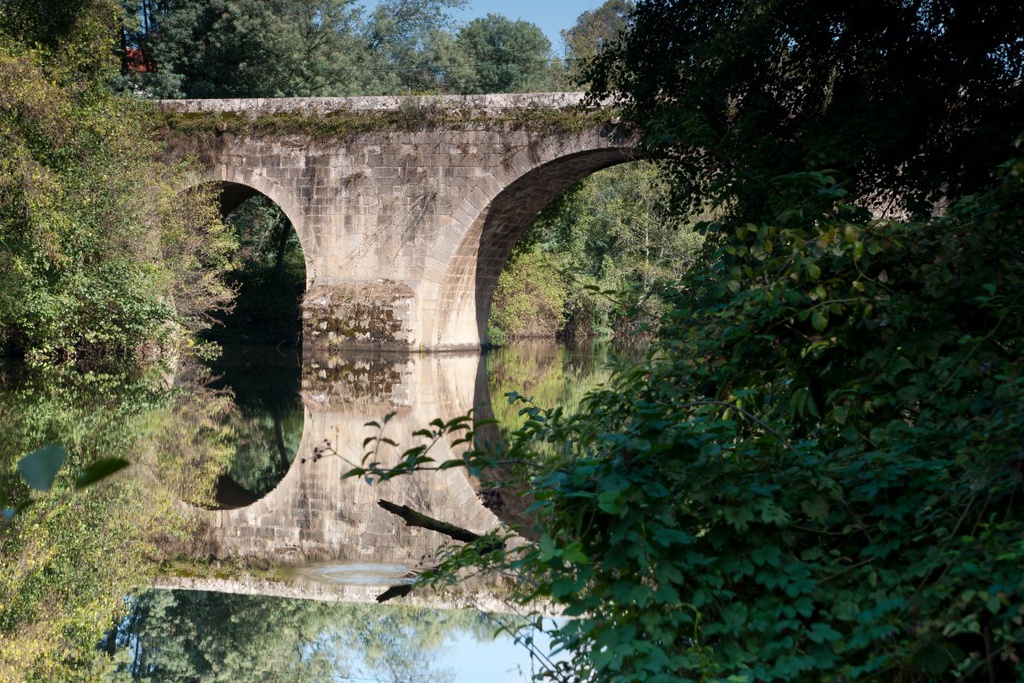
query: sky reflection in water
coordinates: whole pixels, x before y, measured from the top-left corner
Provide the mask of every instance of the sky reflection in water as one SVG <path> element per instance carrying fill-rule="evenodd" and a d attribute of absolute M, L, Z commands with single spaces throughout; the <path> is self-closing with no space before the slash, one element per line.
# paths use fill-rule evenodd
<path fill-rule="evenodd" d="M 483 681 L 498 683 L 530 681 L 530 653 L 507 632 L 496 633 L 502 624 L 526 623 L 508 616 L 491 617 L 473 610 L 432 609 L 395 604 L 321 602 L 259 595 L 152 589 L 132 597 L 130 612 L 101 646 L 113 655 L 117 667 L 111 681 L 363 681 L 400 682 Z M 260 497 L 277 485 L 265 476 L 283 477 L 291 465 L 302 430 L 298 367 L 288 362 L 270 373 L 250 356 L 225 358 L 214 371 L 221 377 L 217 387 L 231 387 L 240 416 L 235 418 L 235 429 L 246 434 L 230 468 L 231 481 Z M 553 345 L 534 345 L 503 350 L 487 358 L 486 373 L 495 413 L 506 425 L 516 421 L 517 407 L 508 406 L 502 394 L 513 389 L 536 398 L 539 403 L 576 402 L 584 390 L 607 379 L 607 372 L 592 353 L 571 352 Z M 407 572 L 406 565 L 335 562 L 295 569 L 300 579 L 359 586 L 387 585 L 401 582 Z M 546 653 L 550 646 L 543 634 L 533 632 L 538 648 Z"/>

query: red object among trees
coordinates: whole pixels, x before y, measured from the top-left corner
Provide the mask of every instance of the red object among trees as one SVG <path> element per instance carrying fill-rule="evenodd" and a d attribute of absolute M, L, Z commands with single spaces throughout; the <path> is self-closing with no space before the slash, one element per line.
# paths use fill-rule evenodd
<path fill-rule="evenodd" d="M 147 59 L 142 51 L 137 48 L 127 48 L 125 52 L 125 67 L 129 73 L 152 73 L 156 72 L 156 65 L 151 59 Z"/>

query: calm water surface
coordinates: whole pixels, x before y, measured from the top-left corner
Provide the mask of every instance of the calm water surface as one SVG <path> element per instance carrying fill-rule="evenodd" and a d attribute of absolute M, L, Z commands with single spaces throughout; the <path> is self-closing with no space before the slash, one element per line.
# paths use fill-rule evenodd
<path fill-rule="evenodd" d="M 372 487 L 341 475 L 365 455 L 364 440 L 375 432 L 365 424 L 392 414 L 386 435 L 409 447 L 412 433 L 437 417 L 450 418 L 472 409 L 484 415 L 493 413 L 506 431 L 521 419 L 503 395 L 514 390 L 541 405 L 576 405 L 587 390 L 608 379 L 607 350 L 524 343 L 481 355 L 364 356 L 316 360 L 273 349 L 231 348 L 209 366 L 189 365 L 158 379 L 146 378 L 133 401 L 154 403 L 146 418 L 123 420 L 115 429 L 143 431 L 146 448 L 179 466 L 161 481 L 194 506 L 203 533 L 192 551 L 197 562 L 234 568 L 202 581 L 176 576 L 163 580 L 166 586 L 128 595 L 129 613 L 100 644 L 117 664 L 111 680 L 210 681 L 528 681 L 530 657 L 508 634 L 522 623 L 508 615 L 489 616 L 475 609 L 454 609 L 451 598 L 433 605 L 425 595 L 414 605 L 372 603 L 373 596 L 423 563 L 440 542 L 433 532 L 407 528 L 375 504 L 383 497 L 483 532 L 503 522 L 481 503 L 473 483 L 459 470 L 419 475 Z M 1 374 L 9 396 L 16 395 L 21 377 L 11 368 Z M 271 584 L 250 576 L 245 567 L 256 567 L 285 581 Z M 88 390 L 75 388 L 76 400 L 88 401 Z M 448 456 L 444 443 L 436 446 L 435 458 Z M 385 461 L 398 453 L 385 450 L 375 456 Z"/>

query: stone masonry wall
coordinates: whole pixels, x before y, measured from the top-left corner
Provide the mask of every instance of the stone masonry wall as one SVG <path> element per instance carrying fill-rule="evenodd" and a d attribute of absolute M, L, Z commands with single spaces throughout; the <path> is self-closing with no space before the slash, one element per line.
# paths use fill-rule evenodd
<path fill-rule="evenodd" d="M 164 111 L 179 116 L 177 127 L 168 128 L 178 154 L 195 154 L 206 166 L 193 183 L 214 182 L 237 197 L 240 187 L 262 193 L 281 206 L 294 225 L 306 256 L 308 289 L 304 312 L 306 340 L 335 347 L 419 351 L 479 348 L 485 342 L 486 317 L 497 276 L 513 244 L 539 209 L 581 178 L 601 168 L 638 158 L 634 140 L 608 117 L 579 109 L 579 93 L 402 98 L 386 97 L 259 100 L 186 100 L 161 102 Z M 339 127 L 334 118 L 362 113 L 371 118 L 379 112 L 401 112 L 399 119 L 380 119 L 381 131 L 362 126 L 357 118 L 342 118 L 350 128 Z"/>

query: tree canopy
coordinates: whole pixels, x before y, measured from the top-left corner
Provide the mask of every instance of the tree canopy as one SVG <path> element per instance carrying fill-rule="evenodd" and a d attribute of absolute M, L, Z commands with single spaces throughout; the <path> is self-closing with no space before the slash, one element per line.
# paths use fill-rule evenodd
<path fill-rule="evenodd" d="M 459 31 L 456 40 L 456 46 L 463 51 L 472 66 L 472 78 L 456 85 L 458 91 L 470 93 L 543 91 L 548 88 L 554 66 L 550 59 L 551 43 L 537 26 L 522 20 L 514 21 L 500 15 L 489 14 L 485 17 L 474 19 Z"/>
<path fill-rule="evenodd" d="M 233 243 L 210 200 L 201 193 L 180 194 L 186 169 L 155 162 L 157 144 L 149 140 L 146 127 L 149 110 L 133 100 L 114 97 L 107 86 L 117 67 L 112 48 L 117 6 L 103 0 L 81 0 L 76 2 L 44 3 L 38 11 L 26 12 L 23 3 L 4 3 L 0 17 L 0 69 L 4 91 L 0 115 L 0 347 L 44 358 L 63 358 L 99 353 L 134 353 L 138 347 L 166 342 L 175 331 L 195 331 L 207 322 L 210 311 L 229 304 L 231 294 L 221 279 Z"/>
<path fill-rule="evenodd" d="M 565 45 L 565 57 L 570 80 L 575 83 L 583 80 L 583 72 L 587 63 L 616 41 L 627 28 L 629 14 L 636 8 L 632 0 L 607 0 L 604 4 L 594 9 L 582 13 L 573 27 L 560 31 Z"/>
<path fill-rule="evenodd" d="M 942 196 L 957 197 L 990 185 L 994 168 L 1006 159 L 1024 118 L 1024 41 L 1024 15 L 1014 3 L 955 0 L 860 0 L 844 3 L 731 0 L 651 0 L 638 3 L 627 38 L 604 51 L 590 71 L 597 97 L 614 97 L 630 119 L 640 123 L 646 143 L 670 158 L 680 191 L 690 201 L 729 197 L 738 201 L 741 214 L 758 219 L 772 215 L 771 199 L 779 195 L 772 179 L 781 174 L 806 170 L 833 170 L 851 195 L 874 210 L 897 215 L 897 211 L 928 212 Z"/>
<path fill-rule="evenodd" d="M 550 89 L 560 76 L 560 65 L 551 62 L 551 45 L 536 25 L 495 15 L 456 28 L 450 11 L 465 4 L 465 0 L 384 0 L 369 13 L 348 0 L 137 0 L 128 3 L 130 19 L 123 30 L 123 74 L 120 86 L 158 97 L 262 97 L 451 92 L 512 92 Z M 128 58 L 129 49 L 142 56 L 133 64 Z"/>

